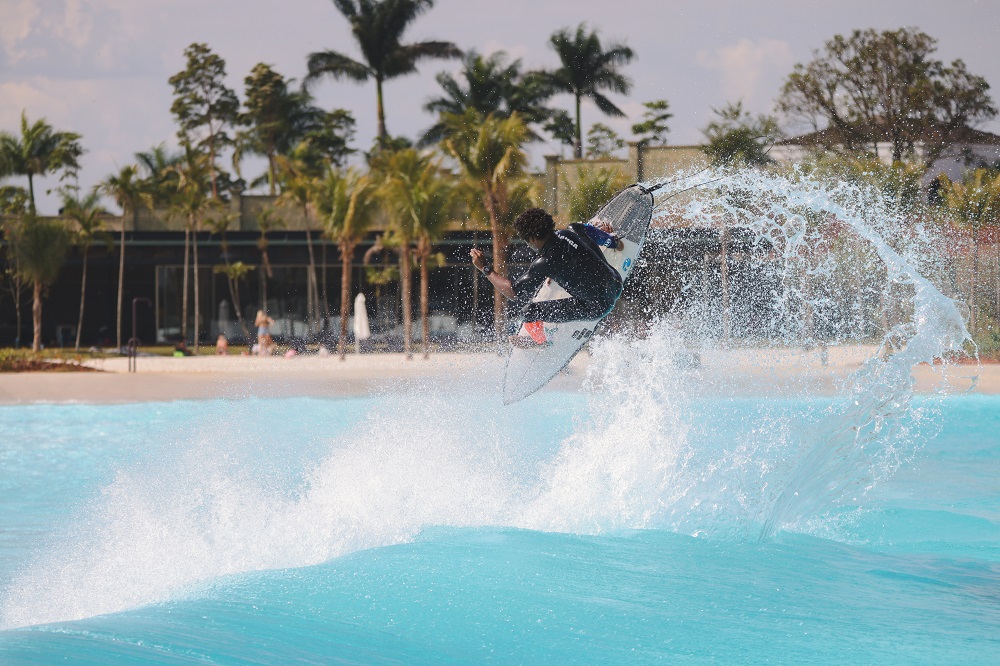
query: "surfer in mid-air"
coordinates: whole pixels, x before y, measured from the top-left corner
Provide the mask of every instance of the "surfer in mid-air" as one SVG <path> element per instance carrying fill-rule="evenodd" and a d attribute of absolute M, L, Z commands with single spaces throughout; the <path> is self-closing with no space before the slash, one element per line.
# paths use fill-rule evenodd
<path fill-rule="evenodd" d="M 515 344 L 544 344 L 546 340 L 542 323 L 600 319 L 612 309 L 623 288 L 621 275 L 606 260 L 600 246 L 620 250 L 623 241 L 591 224 L 572 223 L 567 230 L 555 230 L 554 219 L 541 208 L 532 208 L 521 214 L 514 222 L 515 232 L 539 254 L 515 282 L 492 271 L 480 250 L 472 249 L 470 253 L 473 263 L 506 298 L 513 300 L 518 311 L 523 309 L 525 330 L 529 333 L 530 339 L 511 338 Z M 547 279 L 555 280 L 569 294 L 570 298 L 528 303 Z"/>

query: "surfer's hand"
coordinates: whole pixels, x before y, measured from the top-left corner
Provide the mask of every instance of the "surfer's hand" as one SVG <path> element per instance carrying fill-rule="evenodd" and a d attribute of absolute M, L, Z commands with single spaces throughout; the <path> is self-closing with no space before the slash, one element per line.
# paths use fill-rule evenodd
<path fill-rule="evenodd" d="M 479 270 L 483 270 L 485 264 L 485 260 L 482 251 L 474 248 L 470 250 L 470 254 L 472 261 L 473 265 Z"/>

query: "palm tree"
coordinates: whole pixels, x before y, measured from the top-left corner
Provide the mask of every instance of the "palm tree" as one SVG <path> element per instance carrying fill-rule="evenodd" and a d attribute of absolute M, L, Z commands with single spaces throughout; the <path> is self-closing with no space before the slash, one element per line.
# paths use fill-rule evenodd
<path fill-rule="evenodd" d="M 444 148 L 458 163 L 467 185 L 474 190 L 489 220 L 493 246 L 493 270 L 503 276 L 507 276 L 507 251 L 512 233 L 511 225 L 517 213 L 511 194 L 513 185 L 522 178 L 527 158 L 522 146 L 528 140 L 528 129 L 516 113 L 507 118 L 500 118 L 490 114 L 483 119 L 472 109 L 461 115 L 447 114 L 442 117 L 450 135 L 443 143 Z M 497 334 L 501 332 L 505 305 L 503 295 L 494 291 L 494 315 Z"/>
<path fill-rule="evenodd" d="M 77 224 L 76 241 L 82 250 L 83 260 L 78 321 L 74 351 L 79 352 L 84 313 L 89 249 L 92 244 L 100 236 L 106 210 L 99 205 L 100 193 L 96 189 L 82 199 L 67 194 L 63 194 L 63 216 Z"/>
<path fill-rule="evenodd" d="M 182 163 L 185 158 L 185 152 L 170 152 L 162 143 L 147 150 L 134 154 L 138 165 L 144 173 L 143 183 L 145 191 L 149 193 L 155 206 L 168 206 L 177 189 L 176 184 L 177 177 L 176 167 Z"/>
<path fill-rule="evenodd" d="M 507 64 L 505 52 L 499 51 L 486 57 L 471 49 L 463 58 L 463 65 L 459 81 L 451 73 L 442 72 L 435 76 L 444 93 L 427 101 L 424 107 L 429 112 L 440 114 L 463 114 L 469 109 L 474 109 L 484 116 L 492 113 L 504 117 L 517 111 L 528 124 L 545 122 L 551 116 L 551 111 L 545 107 L 545 103 L 552 93 L 540 72 L 522 73 L 520 59 Z M 422 145 L 437 143 L 445 138 L 446 127 L 440 119 L 436 124 L 426 131 L 421 140 Z"/>
<path fill-rule="evenodd" d="M 568 222 L 585 222 L 589 220 L 617 193 L 629 185 L 630 181 L 626 173 L 605 168 L 593 169 L 584 169 L 577 167 L 576 182 L 572 184 L 564 177 L 563 181 L 568 190 Z"/>
<path fill-rule="evenodd" d="M 424 359 L 429 358 L 429 261 L 431 257 L 432 243 L 442 235 L 447 224 L 452 220 L 456 189 L 452 182 L 441 171 L 440 164 L 428 156 L 422 155 L 412 148 L 396 153 L 390 160 L 392 168 L 383 187 L 383 194 L 393 223 L 392 230 L 401 236 L 400 241 L 415 238 L 421 278 L 420 299 L 423 349 Z M 404 268 L 404 298 L 408 295 Z M 408 308 L 404 304 L 404 317 Z M 409 332 L 405 339 L 409 342 Z"/>
<path fill-rule="evenodd" d="M 217 204 L 217 200 L 209 197 L 211 165 L 207 155 L 195 152 L 191 145 L 186 145 L 185 161 L 174 169 L 178 177 L 176 183 L 177 188 L 172 209 L 174 213 L 186 219 L 184 262 L 182 285 L 182 315 L 181 320 L 182 336 L 186 340 L 187 318 L 187 309 L 188 249 L 190 245 L 193 254 L 194 326 L 193 337 L 194 351 L 197 355 L 200 341 L 200 292 L 198 247 L 197 236 L 201 220 Z"/>
<path fill-rule="evenodd" d="M 16 258 L 16 269 L 22 278 L 33 284 L 33 339 L 32 350 L 36 352 L 41 351 L 41 334 L 43 289 L 54 282 L 63 264 L 69 241 L 69 235 L 65 227 L 61 222 L 40 219 L 29 213 L 11 228 L 10 247 Z"/>
<path fill-rule="evenodd" d="M 43 119 L 30 124 L 24 111 L 22 112 L 20 138 L 6 132 L 0 132 L 0 176 L 13 175 L 27 176 L 29 189 L 30 214 L 36 213 L 34 186 L 34 177 L 41 176 L 60 169 L 75 170 L 79 169 L 78 159 L 84 152 L 78 140 L 82 137 L 77 133 L 57 131 Z"/>
<path fill-rule="evenodd" d="M 278 199 L 279 205 L 301 208 L 305 221 L 305 230 L 309 263 L 307 277 L 307 316 L 310 333 L 315 333 L 315 325 L 318 319 L 319 295 L 314 248 L 312 243 L 311 212 L 312 203 L 320 183 L 320 174 L 316 172 L 313 165 L 302 158 L 302 153 L 308 150 L 308 146 L 302 141 L 290 155 L 276 157 L 282 181 L 282 192 Z"/>
<path fill-rule="evenodd" d="M 265 311 L 267 308 L 267 280 L 274 277 L 268 254 L 269 241 L 267 237 L 268 232 L 282 225 L 283 221 L 280 218 L 276 217 L 274 208 L 269 206 L 259 210 L 256 217 L 260 235 L 257 242 L 257 246 L 261 253 L 261 263 L 263 268 L 261 286 L 262 284 L 261 302 Z"/>
<path fill-rule="evenodd" d="M 109 175 L 98 187 L 100 192 L 111 197 L 122 210 L 119 251 L 120 255 L 117 298 L 116 345 L 117 349 L 121 350 L 124 269 L 125 245 L 125 235 L 126 223 L 131 213 L 134 228 L 134 217 L 138 206 L 152 207 L 153 201 L 152 196 L 144 190 L 143 186 L 137 176 L 137 168 L 134 164 L 120 168 L 119 173 Z"/>
<path fill-rule="evenodd" d="M 408 44 L 401 43 L 405 31 L 414 20 L 433 6 L 435 0 L 333 0 L 335 7 L 349 21 L 353 35 L 361 51 L 363 62 L 355 60 L 344 54 L 330 50 L 312 53 L 308 56 L 308 74 L 304 82 L 308 85 L 327 75 L 336 79 L 346 78 L 358 82 L 375 79 L 376 87 L 379 142 L 384 142 L 387 137 L 383 99 L 383 81 L 416 72 L 417 61 L 427 58 L 452 58 L 461 56 L 461 52 L 452 42 L 426 41 Z"/>
<path fill-rule="evenodd" d="M 287 153 L 310 132 L 321 130 L 326 112 L 311 104 L 312 98 L 306 90 L 293 91 L 288 89 L 293 80 L 288 80 L 265 63 L 258 63 L 245 80 L 245 111 L 238 116 L 245 129 L 237 134 L 233 163 L 239 174 L 239 164 L 245 154 L 259 155 L 266 158 L 268 167 L 265 175 L 250 184 L 254 187 L 266 179 L 271 197 L 277 195 L 278 167 L 276 161 L 278 155 Z"/>
<path fill-rule="evenodd" d="M 384 174 L 384 181 L 379 193 L 389 214 L 390 225 L 388 243 L 396 249 L 399 259 L 401 279 L 401 294 L 404 336 L 403 346 L 407 361 L 412 359 L 412 258 L 413 246 L 420 231 L 419 220 L 413 216 L 413 190 L 423 171 L 430 166 L 430 161 L 422 158 L 415 149 L 409 148 L 385 155 L 380 167 Z"/>
<path fill-rule="evenodd" d="M 317 206 L 327 237 L 338 245 L 342 265 L 340 311 L 340 331 L 338 343 L 338 354 L 342 361 L 346 356 L 347 324 L 350 313 L 352 266 L 355 249 L 370 228 L 379 205 L 376 195 L 377 188 L 372 177 L 353 169 L 342 173 L 330 168 L 318 191 Z"/>
<path fill-rule="evenodd" d="M 561 62 L 561 67 L 555 71 L 547 74 L 546 79 L 553 91 L 571 93 L 575 98 L 575 125 L 576 133 L 574 152 L 576 159 L 582 159 L 581 101 L 583 97 L 590 97 L 601 111 L 610 116 L 623 117 L 624 112 L 599 91 L 608 90 L 621 94 L 629 94 L 632 82 L 618 71 L 620 66 L 627 64 L 635 57 L 634 51 L 624 44 L 612 43 L 604 49 L 596 31 L 588 32 L 586 24 L 581 23 L 574 34 L 568 29 L 559 30 L 550 37 L 550 45 L 556 50 Z"/>

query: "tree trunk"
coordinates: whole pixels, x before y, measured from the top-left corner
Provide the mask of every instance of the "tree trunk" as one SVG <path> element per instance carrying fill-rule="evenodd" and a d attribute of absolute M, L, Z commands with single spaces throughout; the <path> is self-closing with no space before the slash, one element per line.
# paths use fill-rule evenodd
<path fill-rule="evenodd" d="M 310 335 L 314 334 L 314 328 L 318 318 L 317 312 L 318 308 L 318 288 L 315 270 L 315 260 L 309 219 L 308 208 L 304 205 L 303 210 L 306 226 L 306 236 L 309 262 L 307 280 L 307 316 L 308 320 L 307 329 Z"/>
<path fill-rule="evenodd" d="M 328 244 L 326 240 L 321 238 L 321 274 L 322 288 L 323 316 L 324 326 L 328 326 L 328 321 L 330 313 L 328 295 L 327 260 L 327 250 Z"/>
<path fill-rule="evenodd" d="M 190 230 L 193 222 L 190 216 L 188 223 L 185 227 L 184 236 L 184 252 L 182 282 L 182 308 L 180 332 L 182 341 L 188 340 L 188 293 L 190 238 Z"/>
<path fill-rule="evenodd" d="M 128 206 L 123 206 L 120 240 L 120 246 L 119 250 L 120 254 L 117 301 L 116 343 L 116 347 L 119 353 L 121 349 L 122 327 L 123 297 L 124 264 L 125 262 L 125 228 L 128 210 Z"/>
<path fill-rule="evenodd" d="M 218 200 L 218 196 L 217 181 L 215 165 L 215 147 L 214 134 L 209 139 L 209 165 L 211 184 L 212 194 L 212 198 Z M 209 117 L 209 123 L 211 123 L 211 119 Z"/>
<path fill-rule="evenodd" d="M 422 238 L 420 252 L 420 277 L 421 281 L 420 290 L 420 308 L 422 331 L 423 355 L 425 360 L 429 358 L 429 275 L 428 260 L 430 252 L 429 242 Z"/>
<path fill-rule="evenodd" d="M 729 232 L 728 226 L 724 226 L 720 238 L 720 256 L 719 254 L 722 298 L 722 325 L 723 339 L 728 343 L 731 337 L 731 313 L 728 256 Z"/>
<path fill-rule="evenodd" d="M 382 82 L 381 78 L 376 77 L 377 99 L 378 136 L 380 145 L 384 145 L 387 135 L 384 110 L 383 97 Z"/>
<path fill-rule="evenodd" d="M 412 360 L 411 338 L 412 334 L 412 306 L 411 299 L 412 271 L 409 242 L 401 244 L 400 253 L 402 288 L 401 301 L 402 299 L 404 337 L 403 344 L 406 360 Z"/>
<path fill-rule="evenodd" d="M 33 184 L 33 174 L 29 171 L 27 174 L 29 185 L 30 209 L 33 216 L 36 212 L 35 198 Z"/>
<path fill-rule="evenodd" d="M 41 348 L 42 307 L 42 284 L 39 280 L 35 280 L 33 284 L 33 304 L 32 308 L 33 322 L 33 335 L 32 352 L 39 352 Z"/>
<path fill-rule="evenodd" d="M 195 218 L 192 236 L 193 270 L 194 304 L 193 331 L 193 343 L 195 356 L 198 354 L 200 337 L 200 309 L 199 302 L 200 296 L 199 291 L 199 271 L 198 248 L 198 222 Z"/>
<path fill-rule="evenodd" d="M 243 316 L 240 304 L 239 289 L 238 279 L 232 276 L 227 273 L 227 281 L 231 298 L 233 299 L 234 311 L 239 322 L 242 331 L 246 339 L 250 341 L 250 334 Z"/>
<path fill-rule="evenodd" d="M 340 252 L 342 265 L 340 311 L 340 333 L 338 341 L 338 353 L 341 361 L 345 360 L 346 356 L 347 322 L 350 314 L 351 294 L 351 263 L 353 258 L 354 244 L 345 241 L 340 244 Z"/>
<path fill-rule="evenodd" d="M 83 263 L 81 283 L 81 288 L 80 303 L 75 343 L 75 353 L 79 353 L 82 327 L 84 315 L 86 282 L 89 248 L 85 246 L 83 250 Z"/>
<path fill-rule="evenodd" d="M 268 160 L 269 195 L 273 197 L 276 196 L 276 183 L 277 177 L 276 170 L 275 155 L 274 151 L 269 151 L 267 156 Z"/>
<path fill-rule="evenodd" d="M 496 195 L 491 191 L 487 191 L 485 201 L 486 207 L 490 218 L 493 246 L 493 270 L 500 276 L 507 277 L 507 270 L 506 253 L 509 241 L 504 231 L 500 226 L 497 214 L 497 206 Z M 497 340 L 502 335 L 505 318 L 505 297 L 498 290 L 494 290 L 494 327 Z"/>
<path fill-rule="evenodd" d="M 978 310 L 977 289 L 979 240 L 978 227 L 973 225 L 973 253 L 972 270 L 970 280 L 970 291 L 971 327 L 974 340 L 978 334 Z"/>
<path fill-rule="evenodd" d="M 576 113 L 576 138 L 574 148 L 574 155 L 576 159 L 582 159 L 583 154 L 582 149 L 582 135 L 581 112 L 581 99 L 580 95 L 576 95 L 575 105 Z"/>
<path fill-rule="evenodd" d="M 23 328 L 21 303 L 22 299 L 22 280 L 15 271 L 11 279 L 12 294 L 15 306 L 16 322 L 15 347 L 20 348 L 21 344 Z"/>
<path fill-rule="evenodd" d="M 994 312 L 997 319 L 998 325 L 1000 325 L 1000 243 L 994 243 L 995 261 L 995 289 Z"/>

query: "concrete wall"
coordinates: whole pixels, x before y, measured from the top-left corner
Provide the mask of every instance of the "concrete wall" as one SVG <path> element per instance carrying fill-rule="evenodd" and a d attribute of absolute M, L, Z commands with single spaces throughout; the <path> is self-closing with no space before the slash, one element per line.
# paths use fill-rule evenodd
<path fill-rule="evenodd" d="M 594 170 L 605 169 L 622 173 L 632 182 L 642 182 L 671 176 L 681 171 L 695 171 L 706 166 L 708 161 L 700 146 L 650 146 L 639 143 L 629 143 L 628 157 L 621 159 L 612 158 L 579 160 L 565 160 L 558 156 L 546 156 L 546 168 L 542 178 L 544 196 L 541 204 L 555 216 L 568 208 L 568 194 L 584 172 Z"/>

